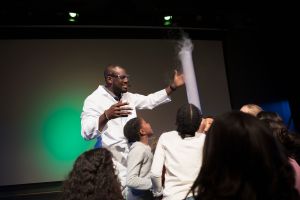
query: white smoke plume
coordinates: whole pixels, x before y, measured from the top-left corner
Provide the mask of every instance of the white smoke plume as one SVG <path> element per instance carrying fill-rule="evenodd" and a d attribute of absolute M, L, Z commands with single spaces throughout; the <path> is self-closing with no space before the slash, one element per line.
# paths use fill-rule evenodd
<path fill-rule="evenodd" d="M 200 104 L 199 94 L 198 91 L 195 73 L 193 63 L 192 57 L 193 45 L 191 40 L 185 36 L 184 36 L 180 42 L 179 40 L 179 51 L 178 56 L 181 63 L 184 75 L 185 81 L 186 90 L 187 94 L 188 102 L 195 105 L 196 106 L 202 111 Z"/>

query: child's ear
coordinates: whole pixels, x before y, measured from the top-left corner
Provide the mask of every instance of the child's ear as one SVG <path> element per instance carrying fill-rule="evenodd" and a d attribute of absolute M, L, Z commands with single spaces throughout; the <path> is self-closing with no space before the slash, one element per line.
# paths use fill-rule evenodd
<path fill-rule="evenodd" d="M 140 129 L 140 135 L 145 135 L 145 131 L 142 129 Z"/>

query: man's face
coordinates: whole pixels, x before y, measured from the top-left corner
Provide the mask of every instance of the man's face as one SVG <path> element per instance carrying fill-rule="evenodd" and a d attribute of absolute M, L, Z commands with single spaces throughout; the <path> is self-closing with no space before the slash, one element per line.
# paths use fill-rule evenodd
<path fill-rule="evenodd" d="M 109 76 L 112 78 L 112 89 L 115 94 L 126 93 L 128 90 L 129 75 L 126 72 L 126 70 L 120 67 L 116 67 Z"/>

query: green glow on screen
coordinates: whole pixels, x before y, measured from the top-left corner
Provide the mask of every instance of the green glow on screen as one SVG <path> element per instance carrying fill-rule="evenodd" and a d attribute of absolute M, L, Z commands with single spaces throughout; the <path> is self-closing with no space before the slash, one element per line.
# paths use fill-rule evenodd
<path fill-rule="evenodd" d="M 75 160 L 77 159 L 79 155 L 88 150 L 93 148 L 96 140 L 86 141 L 81 135 L 81 119 L 80 117 L 84 100 L 88 93 L 85 87 L 81 88 L 72 83 L 72 87 L 67 87 L 63 85 L 55 85 L 54 89 L 45 89 L 32 91 L 32 97 L 33 101 L 27 104 L 24 120 L 22 121 L 25 133 L 24 136 L 23 144 L 27 157 L 27 171 L 30 182 L 38 182 L 63 181 L 71 169 Z"/>
<path fill-rule="evenodd" d="M 80 134 L 81 127 L 80 120 L 80 115 L 82 110 L 82 104 L 83 100 L 71 98 L 68 96 L 57 98 L 55 103 L 48 107 L 47 112 L 45 113 L 41 128 L 42 144 L 46 149 L 47 153 L 56 160 L 61 161 L 73 161 L 83 152 L 93 147 L 92 142 L 88 142 L 83 139 Z"/>
<path fill-rule="evenodd" d="M 81 113 L 71 107 L 67 107 L 61 106 L 63 107 L 58 107 L 50 113 L 48 117 L 44 123 L 42 133 L 43 138 L 43 142 L 51 154 L 56 158 L 60 160 L 70 160 L 72 159 L 85 149 L 85 144 L 82 138 L 80 138 L 80 121 L 79 117 Z"/>

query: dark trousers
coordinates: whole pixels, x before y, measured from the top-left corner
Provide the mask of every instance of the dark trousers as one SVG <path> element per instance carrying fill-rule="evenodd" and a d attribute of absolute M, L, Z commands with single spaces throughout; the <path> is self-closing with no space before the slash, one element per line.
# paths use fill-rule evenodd
<path fill-rule="evenodd" d="M 140 190 L 129 188 L 128 189 L 127 200 L 154 200 L 154 198 L 152 192 L 149 190 Z"/>

